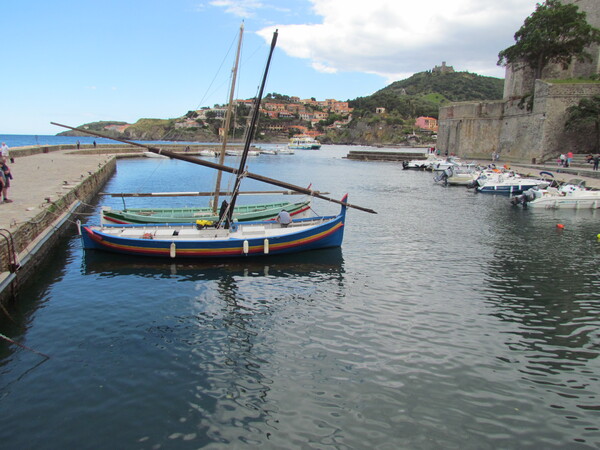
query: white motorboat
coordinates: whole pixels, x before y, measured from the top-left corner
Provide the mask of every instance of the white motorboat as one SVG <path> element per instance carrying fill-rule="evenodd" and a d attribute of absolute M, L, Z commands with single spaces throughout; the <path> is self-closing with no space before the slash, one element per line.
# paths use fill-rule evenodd
<path fill-rule="evenodd" d="M 241 151 L 235 150 L 226 150 L 226 155 L 231 156 L 239 156 L 243 153 Z M 247 156 L 258 156 L 260 155 L 260 151 L 256 150 L 250 150 L 247 152 Z"/>
<path fill-rule="evenodd" d="M 472 170 L 477 167 L 477 163 L 473 162 L 465 162 L 456 157 L 451 156 L 447 158 L 439 160 L 433 164 L 431 170 L 436 171 L 443 171 L 449 168 L 460 168 L 466 170 Z"/>
<path fill-rule="evenodd" d="M 584 180 L 574 179 L 559 187 L 549 187 L 545 189 L 541 189 L 535 187 L 523 192 L 522 194 L 511 198 L 511 204 L 516 205 L 520 204 L 526 207 L 552 209 L 596 209 L 600 208 L 600 191 L 586 189 Z"/>
<path fill-rule="evenodd" d="M 317 150 L 321 148 L 320 142 L 313 138 L 309 136 L 305 135 L 298 135 L 293 137 L 289 140 L 288 147 L 289 149 L 312 150 Z"/>
<path fill-rule="evenodd" d="M 292 149 L 284 148 L 277 147 L 277 148 L 262 149 L 261 147 L 260 151 L 260 154 L 269 155 L 286 155 L 293 154 L 296 152 Z"/>
<path fill-rule="evenodd" d="M 445 185 L 452 185 L 467 186 L 475 182 L 475 181 L 482 173 L 478 167 L 472 167 L 452 166 L 441 172 L 437 171 L 433 181 L 442 183 Z"/>
<path fill-rule="evenodd" d="M 534 187 L 545 188 L 551 184 L 551 180 L 522 177 L 518 174 L 512 171 L 501 171 L 496 169 L 492 170 L 484 170 L 481 174 L 470 187 L 475 187 L 477 192 L 486 193 L 510 195 L 517 195 L 525 191 Z"/>
<path fill-rule="evenodd" d="M 407 170 L 411 169 L 422 170 L 431 170 L 436 165 L 445 161 L 445 159 L 436 156 L 431 154 L 426 157 L 428 158 L 420 159 L 404 160 L 402 163 L 403 169 Z"/>

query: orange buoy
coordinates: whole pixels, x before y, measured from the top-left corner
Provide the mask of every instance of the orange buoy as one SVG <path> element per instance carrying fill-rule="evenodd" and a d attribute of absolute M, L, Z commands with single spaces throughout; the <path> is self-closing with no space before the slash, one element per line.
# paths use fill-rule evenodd
<path fill-rule="evenodd" d="M 555 226 L 559 229 L 564 229 L 564 225 L 559 223 L 560 224 L 558 224 Z"/>

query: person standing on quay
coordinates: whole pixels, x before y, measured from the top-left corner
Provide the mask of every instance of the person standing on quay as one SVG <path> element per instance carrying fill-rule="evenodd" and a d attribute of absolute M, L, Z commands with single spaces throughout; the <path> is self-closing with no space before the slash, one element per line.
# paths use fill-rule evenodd
<path fill-rule="evenodd" d="M 1 157 L 4 162 L 8 162 L 9 158 L 9 148 L 6 144 L 5 142 L 2 142 L 0 149 Z"/>
<path fill-rule="evenodd" d="M 594 171 L 598 171 L 598 169 L 600 161 L 600 154 L 596 154 L 593 159 L 593 169 Z"/>
<path fill-rule="evenodd" d="M 573 152 L 571 151 L 569 151 L 566 156 L 566 167 L 570 167 L 573 157 Z"/>
<path fill-rule="evenodd" d="M 4 160 L 0 164 L 0 187 L 2 194 L 4 204 L 5 203 L 12 203 L 12 200 L 8 198 L 8 189 L 10 186 L 10 180 L 12 179 L 12 175 L 9 168 Z"/>

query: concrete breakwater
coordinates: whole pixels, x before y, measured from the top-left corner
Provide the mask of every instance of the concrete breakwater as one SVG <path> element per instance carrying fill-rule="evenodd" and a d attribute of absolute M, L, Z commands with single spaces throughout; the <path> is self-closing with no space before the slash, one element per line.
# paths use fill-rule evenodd
<path fill-rule="evenodd" d="M 47 145 L 39 145 L 25 146 L 11 149 L 11 156 L 17 158 L 39 154 L 50 153 L 54 153 L 62 151 L 67 151 L 71 154 L 91 155 L 92 154 L 130 154 L 136 156 L 146 151 L 144 148 L 122 143 L 116 144 L 99 144 L 95 146 L 91 144 L 81 144 L 78 149 L 77 144 Z M 209 143 L 205 144 L 161 144 L 160 149 L 182 153 L 189 152 L 191 155 L 207 149 L 212 150 L 216 150 L 220 149 L 220 143 Z M 234 147 L 243 145 L 238 143 L 230 143 L 228 146 Z"/>
<path fill-rule="evenodd" d="M 347 159 L 364 161 L 400 161 L 424 158 L 427 156 L 422 152 L 414 152 L 392 151 L 357 150 L 350 150 L 347 156 Z"/>

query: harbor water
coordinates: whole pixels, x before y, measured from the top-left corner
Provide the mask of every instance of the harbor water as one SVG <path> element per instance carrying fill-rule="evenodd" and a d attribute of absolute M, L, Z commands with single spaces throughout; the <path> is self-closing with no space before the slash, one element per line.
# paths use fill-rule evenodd
<path fill-rule="evenodd" d="M 3 449 L 108 448 L 171 449 L 220 448 L 458 449 L 533 448 L 600 448 L 600 213 L 595 211 L 540 211 L 511 207 L 506 197 L 478 194 L 464 188 L 434 185 L 432 173 L 403 171 L 401 163 L 352 161 L 343 158 L 352 147 L 324 146 L 318 151 L 296 151 L 295 155 L 262 155 L 248 160 L 249 171 L 329 193 L 334 199 L 349 193 L 349 202 L 377 210 L 377 215 L 349 209 L 343 247 L 280 257 L 199 262 L 144 259 L 83 250 L 74 230 L 53 253 L 34 283 L 21 290 L 10 320 L 1 318 L 1 332 L 29 349 L 0 341 L 0 441 Z M 207 168 L 161 158 L 120 159 L 116 172 L 103 191 L 112 192 L 210 191 L 215 175 Z M 206 197 L 126 198 L 125 206 L 206 205 Z M 123 208 L 122 198 L 99 196 L 83 221 L 98 224 L 100 205 Z M 315 199 L 313 207 L 317 214 L 336 214 L 340 206 Z M 243 190 L 278 189 L 246 179 Z M 241 196 L 240 203 L 269 201 L 271 197 Z M 228 156 L 226 164 L 236 166 L 235 158 Z"/>

